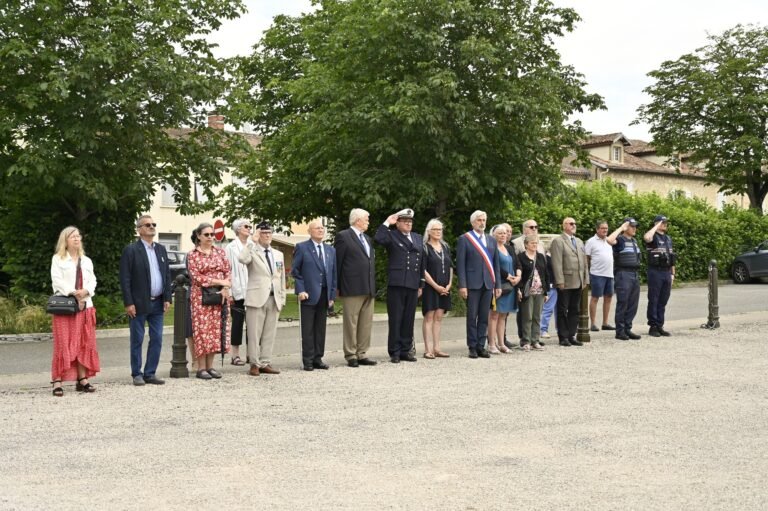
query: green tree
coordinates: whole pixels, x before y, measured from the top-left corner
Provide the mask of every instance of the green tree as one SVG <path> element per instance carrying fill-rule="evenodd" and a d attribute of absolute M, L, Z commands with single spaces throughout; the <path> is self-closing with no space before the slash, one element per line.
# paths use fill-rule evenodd
<path fill-rule="evenodd" d="M 650 103 L 640 107 L 638 121 L 649 122 L 654 144 L 660 154 L 671 156 L 673 161 L 679 160 L 680 154 L 688 154 L 692 163 L 704 165 L 708 181 L 727 194 L 747 194 L 751 207 L 762 214 L 763 201 L 768 193 L 768 29 L 764 27 L 739 25 L 717 36 L 710 36 L 709 44 L 674 61 L 665 61 L 659 69 L 648 73 L 656 82 L 644 90 L 653 98 Z"/>
<path fill-rule="evenodd" d="M 343 226 L 350 207 L 363 207 L 374 213 L 374 223 L 402 206 L 415 208 L 422 217 L 456 218 L 455 230 L 466 228 L 469 212 L 477 208 L 500 211 L 507 200 L 516 200 L 526 194 L 541 198 L 560 185 L 560 162 L 585 134 L 578 122 L 568 123 L 571 113 L 603 107 L 601 97 L 585 92 L 581 75 L 561 62 L 552 40 L 571 30 L 579 19 L 574 10 L 554 7 L 549 0 L 321 0 L 314 12 L 297 17 L 278 16 L 250 57 L 241 60 L 237 75 L 242 85 L 231 97 L 230 122 L 250 122 L 265 136 L 256 158 L 241 170 L 250 187 L 229 187 L 225 192 L 226 215 L 255 212 L 280 222 L 299 221 L 318 216 L 330 217 Z"/>
<path fill-rule="evenodd" d="M 4 271 L 11 275 L 16 293 L 42 292 L 50 289 L 49 265 L 55 239 L 63 226 L 75 224 L 84 232 L 87 252 L 95 259 L 100 294 L 116 292 L 118 262 L 122 246 L 133 238 L 135 217 L 148 207 L 154 190 L 161 185 L 172 186 L 183 213 L 211 206 L 190 201 L 192 181 L 207 189 L 219 183 L 222 168 L 241 146 L 241 140 L 231 139 L 221 130 L 205 129 L 207 110 L 221 101 L 229 85 L 227 62 L 215 59 L 204 36 L 221 25 L 219 20 L 237 17 L 243 8 L 241 0 L 178 0 L 174 2 L 99 0 L 72 2 L 10 0 L 0 7 L 0 209 L 0 236 Z"/>

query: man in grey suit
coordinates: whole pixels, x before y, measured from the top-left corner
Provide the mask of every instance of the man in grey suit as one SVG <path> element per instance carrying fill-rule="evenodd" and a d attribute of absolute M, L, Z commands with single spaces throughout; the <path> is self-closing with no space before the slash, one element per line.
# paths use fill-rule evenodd
<path fill-rule="evenodd" d="M 556 322 L 560 346 L 582 346 L 581 342 L 576 339 L 576 335 L 581 298 L 581 291 L 589 282 L 585 250 L 583 242 L 575 236 L 577 226 L 575 220 L 569 217 L 563 220 L 563 232 L 561 236 L 553 240 L 550 249 L 555 285 L 558 291 L 558 298 L 556 316 Z"/>

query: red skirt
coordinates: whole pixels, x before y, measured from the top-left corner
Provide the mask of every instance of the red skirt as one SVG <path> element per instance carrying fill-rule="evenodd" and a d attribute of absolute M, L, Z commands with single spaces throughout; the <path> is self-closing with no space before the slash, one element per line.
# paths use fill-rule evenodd
<path fill-rule="evenodd" d="M 52 315 L 53 345 L 52 366 L 51 370 L 52 380 L 74 381 L 78 379 L 77 371 L 78 363 L 85 367 L 86 377 L 91 378 L 101 370 L 96 341 L 96 309 L 91 307 L 74 315 Z"/>

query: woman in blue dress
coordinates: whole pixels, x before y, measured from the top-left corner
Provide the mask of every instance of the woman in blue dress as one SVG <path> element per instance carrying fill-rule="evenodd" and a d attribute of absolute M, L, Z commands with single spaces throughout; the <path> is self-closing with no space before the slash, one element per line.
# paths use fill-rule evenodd
<path fill-rule="evenodd" d="M 520 269 L 516 268 L 514 255 L 507 250 L 507 243 L 512 237 L 512 227 L 507 223 L 494 226 L 491 230 L 491 235 L 496 239 L 501 273 L 497 278 L 501 279 L 502 285 L 502 296 L 493 300 L 490 314 L 488 332 L 488 351 L 493 354 L 506 353 L 511 352 L 503 343 L 507 316 L 511 312 L 517 312 L 516 294 L 513 287 L 520 281 Z"/>

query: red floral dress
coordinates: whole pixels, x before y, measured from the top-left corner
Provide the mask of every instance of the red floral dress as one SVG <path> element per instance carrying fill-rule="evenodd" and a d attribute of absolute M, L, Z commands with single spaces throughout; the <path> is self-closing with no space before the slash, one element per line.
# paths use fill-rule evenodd
<path fill-rule="evenodd" d="M 197 248 L 191 251 L 188 256 L 188 268 L 191 281 L 191 288 L 190 297 L 194 352 L 195 359 L 210 354 L 221 352 L 222 328 L 226 328 L 225 337 L 225 353 L 229 352 L 230 326 L 228 304 L 220 305 L 202 305 L 202 287 L 210 287 L 212 279 L 220 279 L 229 280 L 231 269 L 230 264 L 224 250 L 213 246 L 211 253 L 207 255 Z M 226 325 L 222 327 L 222 307 L 227 307 L 226 316 Z"/>

